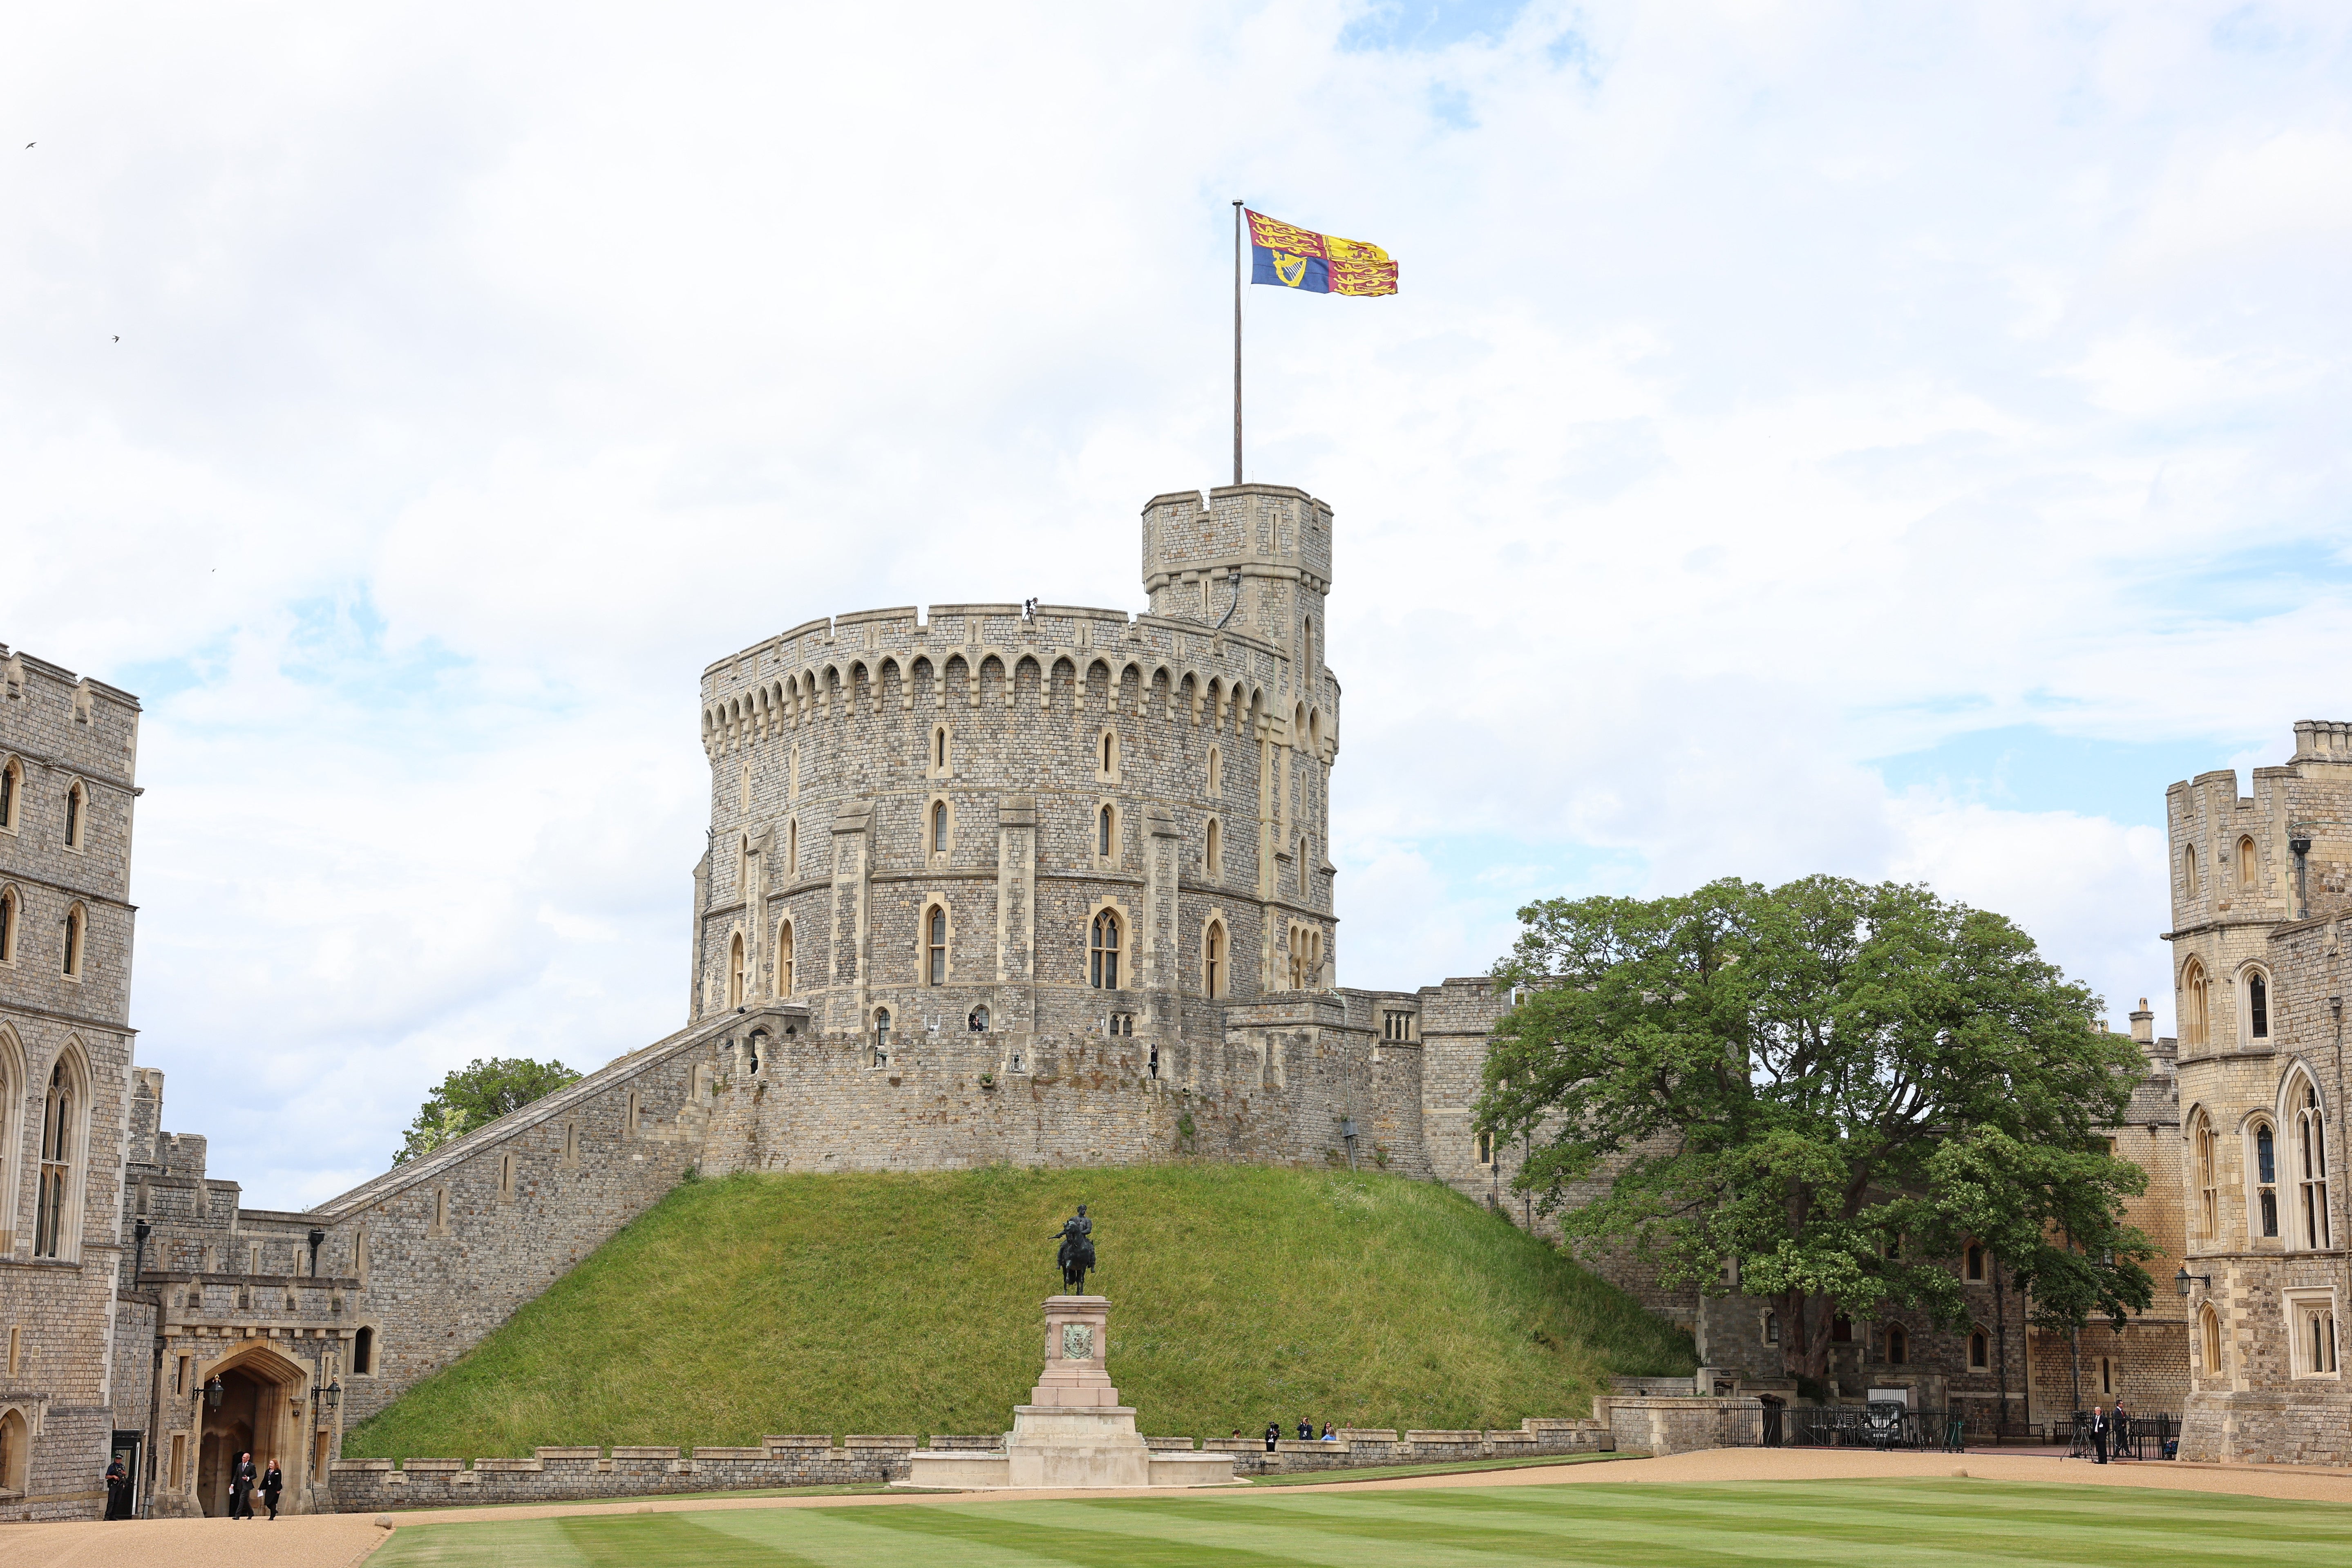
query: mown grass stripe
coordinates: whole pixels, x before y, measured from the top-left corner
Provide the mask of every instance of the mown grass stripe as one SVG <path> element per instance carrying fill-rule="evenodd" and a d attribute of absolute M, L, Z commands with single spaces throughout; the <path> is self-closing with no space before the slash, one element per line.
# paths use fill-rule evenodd
<path fill-rule="evenodd" d="M 570 1516 L 554 1521 L 567 1541 L 592 1568 L 824 1568 L 822 1563 L 771 1542 L 703 1528 L 692 1513 L 655 1513 L 619 1517 Z"/>

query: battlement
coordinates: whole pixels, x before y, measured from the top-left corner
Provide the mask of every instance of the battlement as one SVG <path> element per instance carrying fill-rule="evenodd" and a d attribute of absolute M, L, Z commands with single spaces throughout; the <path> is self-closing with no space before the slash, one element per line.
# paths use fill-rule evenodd
<path fill-rule="evenodd" d="M 2352 721 L 2299 721 L 2294 726 L 2295 747 L 2292 762 L 2322 761 L 2352 763 Z"/>

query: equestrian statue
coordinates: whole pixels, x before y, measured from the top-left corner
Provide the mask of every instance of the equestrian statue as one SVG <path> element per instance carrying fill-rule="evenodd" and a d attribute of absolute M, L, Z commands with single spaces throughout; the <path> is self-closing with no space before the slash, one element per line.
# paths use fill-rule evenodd
<path fill-rule="evenodd" d="M 1065 1293 L 1074 1295 L 1083 1294 L 1086 1273 L 1097 1267 L 1097 1257 L 1092 1237 L 1092 1223 L 1086 1205 L 1080 1204 L 1075 1217 L 1066 1220 L 1058 1234 L 1060 1242 L 1056 1261 L 1063 1274 Z"/>

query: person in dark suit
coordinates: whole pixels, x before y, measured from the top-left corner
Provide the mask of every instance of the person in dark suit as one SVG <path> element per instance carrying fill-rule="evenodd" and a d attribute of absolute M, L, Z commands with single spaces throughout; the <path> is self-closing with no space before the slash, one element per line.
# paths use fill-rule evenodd
<path fill-rule="evenodd" d="M 2107 1445 L 2109 1431 L 2109 1420 L 2105 1405 L 2095 1405 L 2091 1420 L 2091 1432 L 2095 1463 L 2103 1465 L 2108 1462 Z"/>
<path fill-rule="evenodd" d="M 2128 1425 L 2129 1418 L 2123 1397 L 2118 1395 L 2110 1416 L 2110 1434 L 2109 1446 L 2113 1457 L 2118 1459 L 2128 1456 L 2130 1428 Z"/>
<path fill-rule="evenodd" d="M 131 1479 L 129 1471 L 119 1457 L 110 1463 L 105 1474 L 108 1501 L 104 1518 L 109 1521 L 131 1519 Z"/>
<path fill-rule="evenodd" d="M 231 1519 L 251 1518 L 253 1513 L 251 1498 L 256 1484 L 257 1473 L 249 1452 L 240 1454 L 230 1474 L 230 1504 L 228 1515 Z"/>
<path fill-rule="evenodd" d="M 260 1477 L 258 1486 L 271 1521 L 277 1518 L 283 1484 L 282 1473 L 278 1460 L 273 1458 Z"/>
<path fill-rule="evenodd" d="M 1275 1452 L 1281 1435 L 1281 1429 L 1278 1422 L 1269 1422 L 1265 1434 L 1265 1451 L 1269 1453 Z"/>

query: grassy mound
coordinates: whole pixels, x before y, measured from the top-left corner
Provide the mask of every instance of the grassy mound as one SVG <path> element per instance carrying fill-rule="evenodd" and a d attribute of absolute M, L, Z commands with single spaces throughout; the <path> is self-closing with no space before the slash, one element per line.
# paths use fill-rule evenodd
<path fill-rule="evenodd" d="M 985 1170 L 919 1175 L 751 1175 L 683 1184 L 454 1364 L 345 1436 L 346 1457 L 511 1456 L 548 1444 L 749 1445 L 766 1433 L 992 1433 L 1005 1430 L 1042 1366 L 1041 1300 L 1059 1289 L 1050 1239 L 1076 1202 L 1089 1202 L 1104 1265 L 1087 1285 L 1113 1301 L 1108 1369 L 1146 1432 L 1208 1436 L 1302 1419 L 1379 1428 L 1514 1426 L 1523 1415 L 1581 1415 L 1610 1373 L 1660 1374 L 1694 1368 L 1689 1338 L 1553 1249 L 1440 1185 L 1370 1173 L 1192 1164 L 1116 1170 Z"/>

